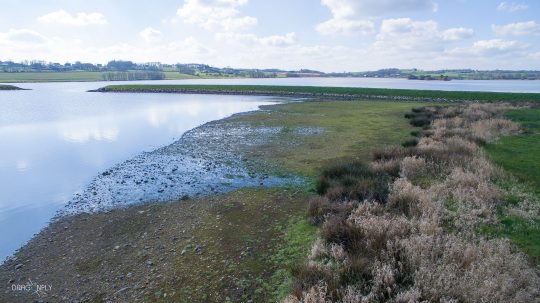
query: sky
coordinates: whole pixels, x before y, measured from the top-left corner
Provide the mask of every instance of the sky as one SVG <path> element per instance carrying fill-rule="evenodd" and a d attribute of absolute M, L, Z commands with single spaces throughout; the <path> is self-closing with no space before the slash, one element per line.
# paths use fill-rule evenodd
<path fill-rule="evenodd" d="M 0 0 L 0 61 L 42 60 L 61 63 L 78 61 L 96 63 L 105 63 L 111 60 L 131 60 L 137 62 L 188 63 L 202 63 L 220 67 L 297 69 L 304 68 L 332 72 L 373 70 L 383 68 L 455 69 L 460 68 L 487 69 L 540 69 L 540 0 L 509 1 L 481 0 L 165 0 L 157 1 L 111 0 Z"/>

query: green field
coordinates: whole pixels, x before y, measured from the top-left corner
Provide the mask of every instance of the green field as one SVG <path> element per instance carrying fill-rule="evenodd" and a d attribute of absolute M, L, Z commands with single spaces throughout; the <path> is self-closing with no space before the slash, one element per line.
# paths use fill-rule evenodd
<path fill-rule="evenodd" d="M 520 135 L 504 137 L 496 142 L 486 146 L 487 154 L 497 163 L 518 179 L 514 181 L 509 181 L 504 186 L 508 188 L 515 187 L 523 188 L 530 193 L 530 200 L 540 204 L 540 108 L 522 109 L 507 111 L 507 117 L 521 124 L 526 130 Z M 501 209 L 499 216 L 502 226 L 487 229 L 487 233 L 508 237 L 514 243 L 520 247 L 538 263 L 540 263 L 540 217 L 530 220 L 516 215 L 512 215 Z M 509 204 L 519 203 L 521 199 L 509 194 L 506 199 Z"/>
<path fill-rule="evenodd" d="M 261 159 L 278 164 L 278 170 L 311 177 L 316 175 L 322 167 L 345 158 L 366 161 L 370 160 L 373 149 L 386 144 L 399 144 L 411 138 L 410 131 L 413 129 L 403 115 L 414 107 L 426 105 L 426 103 L 381 101 L 348 101 L 320 102 L 311 101 L 287 103 L 263 107 L 264 111 L 258 111 L 245 115 L 237 115 L 227 119 L 227 123 L 236 123 L 256 128 L 281 129 L 267 144 L 245 150 L 250 158 Z"/>
<path fill-rule="evenodd" d="M 526 130 L 520 135 L 504 137 L 497 142 L 486 146 L 486 149 L 493 160 L 515 176 L 522 182 L 529 183 L 536 193 L 540 195 L 540 107 L 533 109 L 526 109 L 512 110 L 507 113 L 508 118 L 520 123 Z"/>
<path fill-rule="evenodd" d="M 426 90 L 391 89 L 369 88 L 332 87 L 296 86 L 273 86 L 251 85 L 111 85 L 100 89 L 99 91 L 106 92 L 166 92 L 189 93 L 211 93 L 267 95 L 286 96 L 339 98 L 389 98 L 401 100 L 464 101 L 476 101 L 497 102 L 501 101 L 516 102 L 525 101 L 536 102 L 540 102 L 540 93 L 515 93 L 481 92 L 449 91 Z"/>
<path fill-rule="evenodd" d="M 104 75 L 108 72 L 30 72 L 12 73 L 0 72 L 0 83 L 36 82 L 81 82 L 100 81 L 104 81 Z M 166 80 L 172 80 L 198 78 L 197 77 L 176 72 L 164 72 Z"/>

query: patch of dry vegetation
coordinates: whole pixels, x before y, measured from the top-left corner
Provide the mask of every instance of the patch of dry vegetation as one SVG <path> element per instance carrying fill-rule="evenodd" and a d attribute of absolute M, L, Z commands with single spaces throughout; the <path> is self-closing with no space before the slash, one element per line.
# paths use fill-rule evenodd
<path fill-rule="evenodd" d="M 502 117 L 502 111 L 510 106 L 505 104 L 473 104 L 447 107 L 431 107 L 419 108 L 407 115 L 413 125 L 423 127 L 417 144 L 385 148 L 374 153 L 374 162 L 368 165 L 357 162 L 342 163 L 324 171 L 317 187 L 320 196 L 311 200 L 308 213 L 312 223 L 321 225 L 320 236 L 312 248 L 308 264 L 296 268 L 293 294 L 285 300 L 286 303 L 367 302 L 538 302 L 540 298 L 540 279 L 538 273 L 526 256 L 504 239 L 486 239 L 477 233 L 478 227 L 487 224 L 497 224 L 496 209 L 502 207 L 514 208 L 507 211 L 539 213 L 528 204 L 504 205 L 503 192 L 496 183 L 504 174 L 486 159 L 478 144 L 496 140 L 500 135 L 517 134 L 521 130 L 517 124 Z"/>

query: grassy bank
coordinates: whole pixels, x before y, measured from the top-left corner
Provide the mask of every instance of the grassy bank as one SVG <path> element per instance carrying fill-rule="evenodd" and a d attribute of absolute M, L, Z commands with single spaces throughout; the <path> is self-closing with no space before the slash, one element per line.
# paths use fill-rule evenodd
<path fill-rule="evenodd" d="M 149 93 L 153 92 L 170 93 L 190 93 L 213 94 L 235 94 L 258 95 L 304 97 L 310 98 L 349 99 L 387 99 L 421 101 L 473 101 L 496 102 L 504 101 L 513 102 L 523 101 L 540 102 L 540 93 L 514 93 L 480 92 L 450 91 L 394 89 L 366 88 L 334 87 L 287 86 L 236 85 L 118 85 L 112 85 L 98 89 L 99 92 L 140 92 Z"/>
<path fill-rule="evenodd" d="M 277 130 L 267 144 L 263 146 L 246 147 L 246 154 L 249 159 L 273 164 L 275 169 L 268 173 L 291 173 L 314 177 L 323 166 L 351 157 L 360 160 L 369 159 L 373 149 L 389 143 L 400 143 L 412 138 L 410 133 L 413 128 L 408 123 L 403 114 L 421 103 L 400 103 L 385 101 L 366 101 L 358 102 L 352 101 L 287 103 L 263 107 L 262 111 L 253 112 L 248 115 L 237 115 L 227 119 L 229 123 L 257 128 Z"/>
<path fill-rule="evenodd" d="M 525 131 L 521 135 L 504 137 L 492 144 L 487 145 L 486 149 L 492 159 L 514 175 L 522 182 L 526 182 L 535 190 L 536 194 L 540 195 L 540 108 L 509 110 L 506 115 L 510 119 L 522 125 Z"/>
<path fill-rule="evenodd" d="M 539 277 L 534 264 L 517 248 L 504 239 L 506 235 L 486 237 L 481 227 L 498 228 L 506 223 L 498 218 L 500 212 L 524 215 L 523 222 L 533 227 L 538 217 L 538 207 L 527 203 L 526 197 L 521 195 L 510 205 L 503 198 L 511 192 L 499 185 L 507 179 L 506 174 L 489 162 L 481 148 L 485 143 L 494 143 L 499 137 L 519 134 L 519 125 L 501 116 L 508 106 L 504 104 L 473 104 L 466 106 L 434 107 L 417 108 L 408 116 L 412 123 L 428 120 L 415 145 L 389 147 L 375 152 L 371 163 L 363 163 L 352 159 L 329 167 L 323 171 L 317 185 L 317 191 L 321 196 L 310 200 L 308 211 L 310 222 L 321 226 L 321 231 L 309 257 L 309 262 L 295 271 L 293 294 L 285 302 L 290 303 L 329 302 L 535 302 L 540 298 Z"/>
<path fill-rule="evenodd" d="M 171 203 L 134 206 L 105 213 L 72 217 L 56 222 L 35 238 L 16 255 L 17 259 L 6 263 L 0 269 L 0 282 L 4 285 L 26 283 L 29 277 L 37 283 L 41 282 L 53 285 L 53 291 L 41 300 L 64 301 L 104 302 L 108 301 L 183 302 L 277 302 L 292 291 L 292 272 L 305 261 L 318 230 L 306 220 L 305 211 L 309 198 L 315 195 L 310 182 L 305 187 L 249 188 L 205 199 L 190 199 Z M 261 111 L 236 115 L 217 122 L 216 128 L 231 129 L 257 128 L 272 138 L 263 144 L 255 144 L 251 141 L 239 142 L 239 154 L 254 170 L 270 168 L 267 173 L 296 173 L 314 180 L 320 167 L 351 157 L 361 160 L 369 159 L 371 149 L 390 143 L 399 143 L 410 139 L 410 131 L 414 129 L 402 115 L 420 103 L 338 101 L 291 103 L 268 106 Z M 32 294 L 10 292 L 0 292 L 0 301 L 32 301 L 36 299 Z"/>
<path fill-rule="evenodd" d="M 507 180 L 501 185 L 509 191 L 505 198 L 506 203 L 513 205 L 523 203 L 531 203 L 534 208 L 540 204 L 540 108 L 526 108 L 522 109 L 509 110 L 505 116 L 523 126 L 524 130 L 520 135 L 502 137 L 496 142 L 486 145 L 485 148 L 490 158 L 512 175 L 516 179 Z M 531 256 L 538 265 L 540 261 L 540 218 L 529 219 L 521 213 L 509 212 L 504 207 L 498 210 L 498 216 L 502 224 L 497 226 L 486 226 L 483 230 L 486 234 L 508 238 Z"/>

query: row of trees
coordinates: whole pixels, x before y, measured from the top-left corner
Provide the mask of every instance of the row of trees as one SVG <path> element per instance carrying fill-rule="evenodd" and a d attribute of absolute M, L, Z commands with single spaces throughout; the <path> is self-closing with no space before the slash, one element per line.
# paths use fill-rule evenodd
<path fill-rule="evenodd" d="M 167 65 L 156 62 L 145 63 L 141 64 L 135 63 L 131 61 L 113 60 L 104 65 L 100 64 L 84 63 L 78 61 L 74 63 L 64 63 L 64 64 L 52 62 L 38 61 L 24 61 L 20 62 L 6 61 L 0 61 L 0 72 L 54 72 L 77 71 L 88 71 L 93 72 L 102 71 L 129 71 L 133 70 L 146 71 L 162 71 L 168 68 L 174 70 L 175 66 L 173 65 Z"/>
<path fill-rule="evenodd" d="M 130 74 L 111 74 L 104 77 L 161 77 L 161 74 L 144 74 L 130 73 L 135 71 L 158 72 L 176 72 L 196 76 L 246 77 L 255 78 L 263 78 L 283 76 L 288 77 L 369 77 L 392 78 L 402 78 L 436 80 L 461 79 L 487 80 L 504 79 L 540 79 L 540 71 L 522 70 L 517 71 L 501 70 L 486 71 L 465 69 L 425 71 L 414 69 L 404 69 L 390 68 L 373 71 L 361 72 L 326 73 L 314 70 L 303 69 L 296 71 L 288 71 L 277 69 L 241 69 L 228 67 L 220 68 L 204 64 L 163 64 L 158 62 L 138 63 L 121 60 L 113 60 L 104 65 L 78 62 L 62 64 L 42 61 L 25 61 L 21 62 L 5 61 L 0 61 L 0 72 L 52 72 L 75 71 L 106 72 L 122 72 Z"/>

